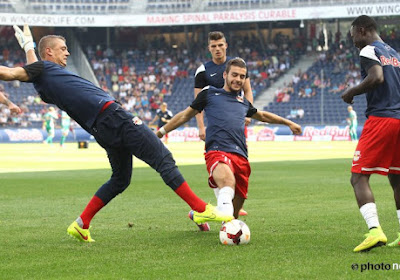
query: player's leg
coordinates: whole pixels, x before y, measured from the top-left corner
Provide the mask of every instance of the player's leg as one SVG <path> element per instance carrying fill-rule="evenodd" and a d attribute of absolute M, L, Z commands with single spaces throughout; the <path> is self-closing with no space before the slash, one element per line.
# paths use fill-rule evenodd
<path fill-rule="evenodd" d="M 235 195 L 236 178 L 235 180 L 233 161 L 232 163 L 231 158 L 234 154 L 227 153 L 220 151 L 210 151 L 205 154 L 205 158 L 208 174 L 209 172 L 208 185 L 213 189 L 216 196 L 218 205 L 218 209 L 227 213 L 233 213 L 233 205 L 232 201 Z"/>
<path fill-rule="evenodd" d="M 394 193 L 394 198 L 396 207 L 397 215 L 399 223 L 400 225 L 400 174 L 389 174 L 388 177 Z M 398 237 L 392 242 L 387 245 L 391 247 L 396 247 L 400 246 L 400 230 L 398 233 Z"/>
<path fill-rule="evenodd" d="M 236 219 L 243 215 L 240 214 L 241 211 L 243 211 L 243 204 L 247 198 L 249 179 L 251 172 L 251 168 L 247 158 L 243 157 L 239 155 L 233 154 L 231 157 L 232 162 L 232 166 L 234 169 L 235 178 L 236 182 L 235 191 L 235 196 L 233 200 L 234 210 L 234 216 Z"/>
<path fill-rule="evenodd" d="M 68 130 L 62 129 L 62 136 L 60 141 L 60 145 L 62 148 L 68 135 Z"/>
<path fill-rule="evenodd" d="M 350 140 L 353 141 L 354 139 L 353 131 L 353 127 L 351 124 L 349 127 Z"/>
<path fill-rule="evenodd" d="M 352 141 L 354 141 L 358 140 L 357 133 L 357 127 L 353 125 L 351 128 L 350 132 Z"/>
<path fill-rule="evenodd" d="M 71 225 L 68 229 L 68 233 L 80 241 L 89 242 L 95 241 L 90 236 L 89 228 L 92 218 L 106 205 L 116 196 L 124 191 L 129 186 L 132 173 L 132 157 L 128 151 L 119 149 L 108 149 L 107 153 L 112 170 L 112 176 L 106 183 L 101 186 L 89 202 L 80 216 Z"/>
<path fill-rule="evenodd" d="M 125 127 L 123 142 L 124 142 L 133 155 L 142 160 L 158 172 L 166 184 L 191 207 L 194 212 L 192 212 L 192 218 L 197 224 L 207 221 L 228 221 L 234 217 L 225 215 L 216 209 L 211 205 L 206 203 L 195 194 L 189 186 L 176 165 L 171 153 L 151 129 L 144 125 L 138 123 L 134 124 Z"/>
<path fill-rule="evenodd" d="M 245 123 L 245 125 L 244 131 L 245 137 L 247 142 L 248 134 L 248 128 L 247 128 L 250 124 L 252 120 L 251 118 L 246 118 Z M 243 209 L 243 204 L 239 211 L 239 216 L 246 216 L 248 215 L 247 211 Z M 235 217 L 237 218 L 236 215 Z M 243 202 L 244 204 L 244 201 Z"/>
<path fill-rule="evenodd" d="M 370 174 L 376 173 L 378 174 L 387 175 L 392 162 L 393 154 L 386 151 L 392 151 L 397 149 L 393 146 L 396 142 L 396 138 L 393 137 L 398 124 L 393 122 L 394 119 L 386 118 L 370 117 L 364 125 L 363 132 L 358 143 L 354 156 L 351 170 L 352 174 L 351 181 L 360 211 L 369 228 L 369 232 L 363 242 L 354 249 L 355 252 L 371 250 L 369 249 L 386 244 L 387 239 L 381 228 L 378 217 L 377 208 L 375 203 L 373 194 L 370 187 L 369 180 Z"/>
<path fill-rule="evenodd" d="M 399 131 L 395 145 L 397 148 L 393 150 L 393 160 L 390 169 L 388 177 L 390 183 L 393 190 L 395 203 L 396 207 L 396 210 L 399 223 L 400 225 L 400 149 L 397 147 L 400 147 L 400 128 Z M 400 231 L 399 229 L 398 236 L 394 241 L 389 244 L 388 245 L 388 246 L 393 247 L 399 247 L 400 245 Z"/>
<path fill-rule="evenodd" d="M 245 198 L 242 197 L 237 194 L 235 194 L 233 201 L 234 212 L 234 216 L 237 220 L 240 215 L 240 211 L 242 210 L 244 202 L 245 202 Z"/>
<path fill-rule="evenodd" d="M 358 140 L 357 129 L 357 125 L 354 125 L 353 128 L 353 132 L 354 140 L 357 141 Z"/>
<path fill-rule="evenodd" d="M 229 215 L 233 215 L 234 212 L 233 199 L 235 195 L 235 188 L 236 182 L 235 177 L 232 170 L 230 166 L 222 162 L 218 162 L 215 167 L 212 171 L 212 177 L 214 181 L 218 188 L 217 206 L 220 211 Z"/>
<path fill-rule="evenodd" d="M 359 208 L 368 203 L 375 203 L 374 197 L 371 189 L 369 183 L 370 174 L 352 173 L 350 181 L 354 191 L 357 202 Z"/>
<path fill-rule="evenodd" d="M 54 129 L 53 129 L 50 127 L 46 127 L 47 135 L 47 137 L 44 142 L 47 144 L 51 144 L 54 136 Z"/>
<path fill-rule="evenodd" d="M 359 208 L 360 212 L 362 215 L 370 231 L 366 235 L 366 239 L 360 244 L 354 248 L 354 252 L 367 251 L 375 247 L 381 246 L 386 244 L 387 239 L 381 228 L 378 217 L 377 208 L 375 202 L 374 197 L 369 184 L 369 174 L 362 174 L 352 173 L 351 181 Z"/>
<path fill-rule="evenodd" d="M 206 203 L 194 194 L 186 182 L 178 169 L 171 153 L 154 133 L 146 126 L 141 124 L 139 125 L 132 125 L 127 128 L 126 135 L 124 140 L 127 146 L 133 155 L 142 160 L 158 172 L 166 184 L 182 198 L 193 210 L 201 212 L 205 211 Z"/>

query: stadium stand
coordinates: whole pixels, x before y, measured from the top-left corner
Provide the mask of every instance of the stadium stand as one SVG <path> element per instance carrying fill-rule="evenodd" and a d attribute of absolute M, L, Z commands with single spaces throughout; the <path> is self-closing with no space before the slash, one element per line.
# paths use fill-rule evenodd
<path fill-rule="evenodd" d="M 13 4 L 13 3 L 8 0 L 0 0 L 0 12 L 10 13 L 15 12 L 15 10 Z"/>
<path fill-rule="evenodd" d="M 151 120 L 159 104 L 163 101 L 169 103 L 169 109 L 176 113 L 189 105 L 193 98 L 194 72 L 201 63 L 210 59 L 205 48 L 198 48 L 198 43 L 190 48 L 181 45 L 172 47 L 163 40 L 161 35 L 153 41 L 146 41 L 146 44 L 140 44 L 140 40 L 130 40 L 139 44 L 134 47 L 130 47 L 113 35 L 113 44 L 108 47 L 104 44 L 87 45 L 83 47 L 101 87 L 108 91 L 120 100 L 131 111 L 147 121 Z M 344 124 L 347 113 L 345 104 L 341 100 L 340 95 L 346 85 L 360 81 L 357 50 L 345 38 L 341 38 L 326 52 L 319 52 L 319 58 L 310 69 L 298 74 L 298 82 L 289 84 L 278 92 L 275 101 L 266 105 L 265 109 L 283 116 L 297 116 L 292 112 L 300 112 L 301 117 L 296 121 L 302 124 Z M 304 54 L 306 40 L 299 35 L 290 40 L 288 36 L 278 32 L 263 47 L 257 36 L 231 30 L 227 32 L 229 45 L 228 55 L 234 54 L 243 57 L 247 62 L 253 90 L 256 97 L 273 83 L 288 69 L 293 67 L 300 56 Z M 3 106 L 0 113 L 1 125 L 12 125 L 16 126 L 29 125 L 40 126 L 41 113 L 47 108 L 37 97 L 32 85 L 23 83 L 3 83 L 5 91 L 13 101 L 24 109 L 24 115 L 18 120 L 14 120 L 10 117 L 4 122 L 4 117 L 7 113 Z M 16 45 L 12 27 L 0 27 L 1 42 L 0 49 L 0 65 L 16 66 L 24 64 L 24 54 Z M 388 29 L 381 32 L 381 37 L 395 48 L 400 50 L 399 31 L 395 29 Z M 359 116 L 360 124 L 364 123 L 365 96 L 359 96 L 354 107 Z M 93 42 L 83 34 L 80 43 Z M 194 119 L 189 125 L 195 125 Z M 323 71 L 323 82 L 321 75 Z"/>
<path fill-rule="evenodd" d="M 192 9 L 193 0 L 157 0 L 148 0 L 147 3 L 146 12 L 152 13 L 155 12 L 159 13 L 160 12 L 174 12 L 172 13 L 181 12 L 190 12 Z"/>
<path fill-rule="evenodd" d="M 152 50 L 146 49 L 136 49 L 124 50 L 107 48 L 104 51 L 100 45 L 94 47 L 86 47 L 88 56 L 97 77 L 103 89 L 108 90 L 123 103 L 129 104 L 126 108 L 142 117 L 146 112 L 147 108 L 143 108 L 138 104 L 143 97 L 149 101 L 149 109 L 153 114 L 163 100 L 167 102 L 171 111 L 176 113 L 187 107 L 193 99 L 194 74 L 198 66 L 209 59 L 203 50 L 195 49 L 190 52 L 183 49 L 166 48 L 164 43 L 150 41 L 149 45 L 158 46 Z M 295 43 L 299 38 L 291 40 L 278 32 L 273 41 L 277 44 L 267 50 L 262 51 L 257 43 L 257 39 L 253 36 L 236 36 L 229 48 L 229 53 L 233 53 L 243 58 L 247 61 L 249 75 L 252 82 L 252 89 L 255 96 L 266 88 L 289 68 L 290 68 L 304 51 L 304 47 L 291 51 L 288 46 Z M 188 124 L 195 125 L 195 118 Z M 143 109 L 142 116 L 139 111 Z"/>
<path fill-rule="evenodd" d="M 120 13 L 124 14 L 131 13 L 132 7 L 131 0 L 27 0 L 27 10 L 37 13 L 58 14 L 111 14 Z"/>
<path fill-rule="evenodd" d="M 342 42 L 338 45 L 333 45 L 329 51 L 321 53 L 318 60 L 304 73 L 299 73 L 293 80 L 291 84 L 277 92 L 275 100 L 263 108 L 278 114 L 287 117 L 295 119 L 300 124 L 320 124 L 331 125 L 346 124 L 347 112 L 347 106 L 340 97 L 346 87 L 358 84 L 361 80 L 359 64 L 358 50 L 352 46 L 352 42 L 348 38 L 347 42 Z M 386 30 L 380 33 L 382 39 L 398 51 L 400 50 L 399 34 L 394 30 Z M 366 101 L 365 96 L 361 95 L 356 97 L 353 107 L 358 114 L 358 118 L 359 124 L 363 125 L 366 119 L 364 112 L 366 108 Z M 303 116 L 299 117 L 296 113 L 298 109 L 303 110 Z M 325 81 L 320 81 L 323 74 Z"/>
<path fill-rule="evenodd" d="M 111 14 L 166 14 L 170 13 L 219 11 L 264 9 L 279 8 L 323 6 L 360 4 L 366 2 L 361 0 L 282 0 L 278 1 L 274 0 L 205 0 L 149 0 L 145 1 L 131 0 L 0 0 L 0 12 L 27 12 L 49 14 Z M 384 1 L 378 0 L 371 0 L 367 3 L 381 3 Z M 386 0 L 385 3 L 396 2 L 396 0 Z"/>

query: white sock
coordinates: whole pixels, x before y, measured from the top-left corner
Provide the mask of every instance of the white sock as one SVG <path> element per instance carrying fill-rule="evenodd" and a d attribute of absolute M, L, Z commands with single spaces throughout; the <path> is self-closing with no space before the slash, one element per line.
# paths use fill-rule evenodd
<path fill-rule="evenodd" d="M 222 187 L 224 188 L 219 189 L 219 193 L 217 199 L 217 208 L 223 213 L 229 215 L 233 215 L 234 211 L 234 209 L 232 201 L 234 197 L 235 192 L 234 189 L 228 186 Z"/>
<path fill-rule="evenodd" d="M 213 190 L 217 199 L 218 199 L 218 197 L 220 189 L 218 188 L 213 188 Z"/>
<path fill-rule="evenodd" d="M 400 210 L 397 210 L 397 215 L 399 223 L 400 225 Z"/>
<path fill-rule="evenodd" d="M 81 228 L 83 228 L 83 222 L 80 216 L 76 219 L 76 221 Z"/>
<path fill-rule="evenodd" d="M 376 205 L 375 203 L 367 203 L 360 207 L 360 211 L 367 224 L 368 228 L 370 229 L 373 227 L 378 227 L 380 226 L 378 218 L 377 210 Z"/>

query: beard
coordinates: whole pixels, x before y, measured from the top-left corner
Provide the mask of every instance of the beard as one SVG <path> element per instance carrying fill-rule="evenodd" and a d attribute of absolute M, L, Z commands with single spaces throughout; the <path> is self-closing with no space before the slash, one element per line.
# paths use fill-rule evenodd
<path fill-rule="evenodd" d="M 236 93 L 241 91 L 243 87 L 243 85 L 234 84 L 233 86 L 233 82 L 228 79 L 227 80 L 227 85 L 230 92 L 234 92 Z"/>

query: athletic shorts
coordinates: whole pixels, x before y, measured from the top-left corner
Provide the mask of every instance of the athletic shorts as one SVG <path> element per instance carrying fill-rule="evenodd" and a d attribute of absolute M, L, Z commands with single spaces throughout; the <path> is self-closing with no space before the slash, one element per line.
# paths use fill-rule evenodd
<path fill-rule="evenodd" d="M 211 188 L 217 188 L 217 186 L 213 179 L 212 175 L 213 171 L 219 162 L 224 163 L 228 165 L 232 171 L 235 177 L 236 183 L 235 189 L 235 193 L 241 197 L 246 199 L 248 191 L 248 182 L 251 171 L 250 164 L 246 158 L 238 154 L 219 151 L 210 151 L 205 153 L 205 157 L 207 168 L 209 175 L 208 183 Z"/>
<path fill-rule="evenodd" d="M 386 175 L 389 173 L 396 174 L 400 174 L 400 121 L 399 119 L 370 116 L 366 122 L 362 131 L 353 159 L 351 172 L 355 173 L 370 174 L 376 173 L 377 174 Z"/>

